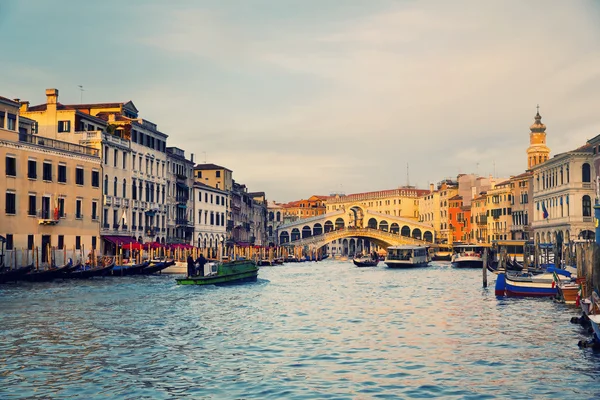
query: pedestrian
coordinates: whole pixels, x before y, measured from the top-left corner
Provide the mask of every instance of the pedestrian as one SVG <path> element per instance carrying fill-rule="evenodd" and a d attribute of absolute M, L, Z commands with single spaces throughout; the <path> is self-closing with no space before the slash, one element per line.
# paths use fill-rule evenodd
<path fill-rule="evenodd" d="M 188 277 L 192 277 L 195 273 L 195 267 L 193 258 L 191 254 L 189 254 L 187 258 L 187 271 Z"/>

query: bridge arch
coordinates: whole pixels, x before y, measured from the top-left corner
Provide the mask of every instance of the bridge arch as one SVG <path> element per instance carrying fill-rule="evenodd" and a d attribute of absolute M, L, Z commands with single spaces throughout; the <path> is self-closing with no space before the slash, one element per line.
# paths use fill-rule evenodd
<path fill-rule="evenodd" d="M 320 223 L 316 223 L 313 227 L 313 235 L 321 235 L 323 232 L 323 228 L 321 224 Z"/>
<path fill-rule="evenodd" d="M 404 225 L 401 230 L 401 236 L 410 237 L 410 228 L 408 226 Z"/>
<path fill-rule="evenodd" d="M 400 229 L 398 224 L 396 223 L 392 223 L 390 227 L 390 232 L 393 233 L 398 234 Z"/>
<path fill-rule="evenodd" d="M 368 223 L 367 228 L 376 229 L 377 229 L 378 223 L 377 225 L 377 220 L 374 218 L 370 218 L 368 221 Z"/>
<path fill-rule="evenodd" d="M 335 230 L 342 229 L 346 226 L 345 225 L 344 219 L 341 218 L 337 218 L 335 222 Z"/>
<path fill-rule="evenodd" d="M 300 232 L 298 228 L 293 228 L 291 232 L 291 241 L 299 240 L 300 238 Z"/>
<path fill-rule="evenodd" d="M 385 220 L 383 220 L 379 222 L 379 229 L 387 232 L 389 229 L 389 225 L 387 221 Z"/>
<path fill-rule="evenodd" d="M 280 233 L 279 242 L 280 244 L 289 243 L 290 241 L 290 236 L 288 232 L 287 231 L 283 231 Z"/>
<path fill-rule="evenodd" d="M 301 235 L 303 239 L 306 238 L 311 237 L 312 235 L 312 229 L 308 226 L 304 226 L 302 229 L 302 235 Z"/>
<path fill-rule="evenodd" d="M 326 233 L 330 232 L 334 230 L 334 227 L 333 222 L 332 222 L 328 220 L 324 224 L 324 232 Z"/>
<path fill-rule="evenodd" d="M 419 228 L 415 228 L 412 232 L 412 237 L 415 239 L 421 239 L 422 237 L 422 233 L 420 229 Z"/>
<path fill-rule="evenodd" d="M 428 242 L 433 242 L 433 235 L 430 231 L 426 231 L 423 235 L 423 239 Z"/>

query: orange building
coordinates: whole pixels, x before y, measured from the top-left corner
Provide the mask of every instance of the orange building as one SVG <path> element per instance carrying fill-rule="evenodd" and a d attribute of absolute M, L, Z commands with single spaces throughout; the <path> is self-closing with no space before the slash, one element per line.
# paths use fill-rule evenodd
<path fill-rule="evenodd" d="M 470 206 L 463 206 L 463 200 L 462 196 L 456 195 L 448 200 L 448 219 L 451 236 L 453 242 L 469 242 L 471 235 L 471 221 L 470 223 L 471 211 Z"/>
<path fill-rule="evenodd" d="M 322 196 L 314 195 L 307 199 L 290 202 L 281 206 L 283 209 L 283 215 L 284 221 L 289 222 L 325 214 L 326 212 L 326 202 L 327 196 Z"/>

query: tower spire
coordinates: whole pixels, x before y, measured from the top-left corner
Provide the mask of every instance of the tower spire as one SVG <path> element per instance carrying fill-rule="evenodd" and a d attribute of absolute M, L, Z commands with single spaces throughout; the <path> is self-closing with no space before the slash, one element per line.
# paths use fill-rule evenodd
<path fill-rule="evenodd" d="M 541 121 L 541 116 L 539 113 L 539 103 L 536 106 L 536 114 L 534 118 L 535 122 L 530 127 L 530 145 L 527 151 L 528 160 L 527 164 L 529 169 L 548 160 L 550 151 L 546 144 L 546 126 Z"/>

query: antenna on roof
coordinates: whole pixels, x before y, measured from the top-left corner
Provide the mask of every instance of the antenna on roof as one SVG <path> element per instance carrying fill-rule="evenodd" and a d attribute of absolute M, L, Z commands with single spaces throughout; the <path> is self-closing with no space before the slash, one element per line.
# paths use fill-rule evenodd
<path fill-rule="evenodd" d="M 409 173 L 409 164 L 407 163 L 406 167 L 406 171 L 407 177 L 406 186 L 408 187 L 410 186 Z"/>
<path fill-rule="evenodd" d="M 80 104 L 82 104 L 83 94 L 84 90 L 85 91 L 82 85 L 78 85 L 78 86 L 80 90 Z"/>
<path fill-rule="evenodd" d="M 201 152 L 204 154 L 204 163 L 206 164 L 207 163 L 206 158 L 206 151 Z"/>

